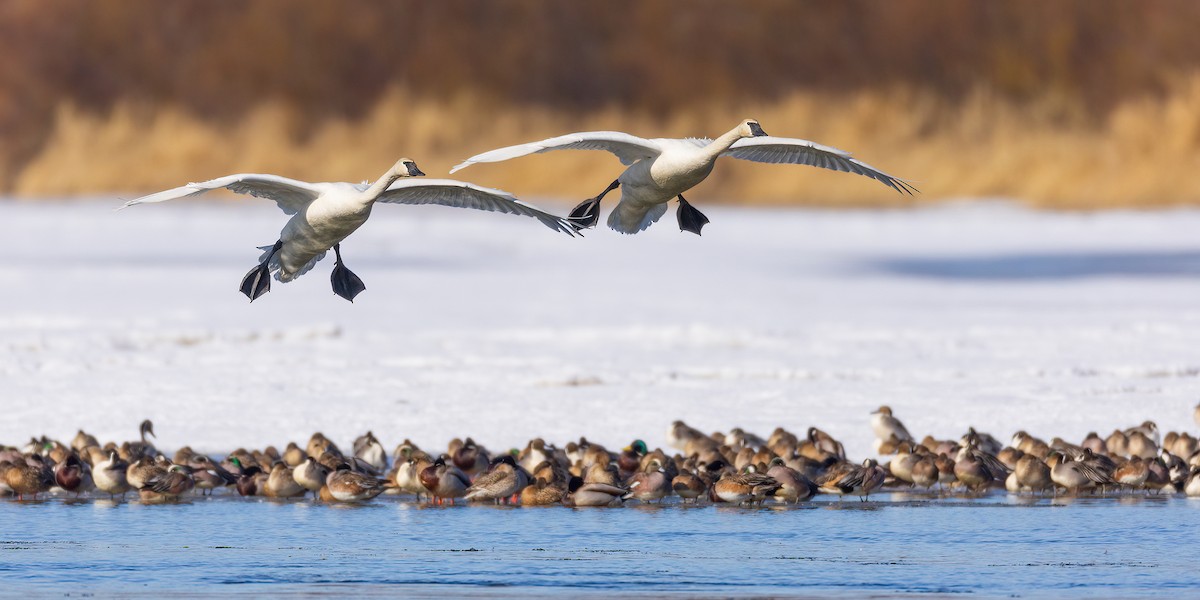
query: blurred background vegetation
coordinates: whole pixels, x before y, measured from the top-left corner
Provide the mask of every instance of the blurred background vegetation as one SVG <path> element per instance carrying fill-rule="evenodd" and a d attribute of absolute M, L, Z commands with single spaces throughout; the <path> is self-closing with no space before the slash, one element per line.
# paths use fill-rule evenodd
<path fill-rule="evenodd" d="M 478 151 L 577 130 L 617 129 L 644 136 L 716 136 L 746 117 L 758 118 L 772 135 L 806 138 L 849 150 L 876 167 L 911 180 L 925 192 L 915 202 L 967 196 L 1002 196 L 1057 208 L 1163 205 L 1200 202 L 1200 49 L 1200 2 L 1185 0 L 844 1 L 726 0 L 483 1 L 265 0 L 234 2 L 199 0 L 6 0 L 0 3 L 0 193 L 25 197 L 141 192 L 240 171 L 268 171 L 313 180 L 361 180 L 376 177 L 401 155 L 412 157 L 433 177 Z M 880 185 L 840 173 L 729 162 L 721 164 L 700 194 L 713 201 L 843 206 L 908 202 Z M 615 159 L 591 153 L 560 153 L 470 169 L 464 177 L 525 195 L 577 199 L 595 194 L 621 170 Z"/>

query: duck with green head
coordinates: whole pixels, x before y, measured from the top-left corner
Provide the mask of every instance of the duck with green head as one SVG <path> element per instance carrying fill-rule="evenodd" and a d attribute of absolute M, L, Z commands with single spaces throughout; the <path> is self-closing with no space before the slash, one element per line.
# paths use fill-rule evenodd
<path fill-rule="evenodd" d="M 648 447 L 644 441 L 639 439 L 633 441 L 630 445 L 626 447 L 618 457 L 617 463 L 618 467 L 622 473 L 631 473 L 639 469 L 641 462 L 641 458 L 648 453 Z"/>

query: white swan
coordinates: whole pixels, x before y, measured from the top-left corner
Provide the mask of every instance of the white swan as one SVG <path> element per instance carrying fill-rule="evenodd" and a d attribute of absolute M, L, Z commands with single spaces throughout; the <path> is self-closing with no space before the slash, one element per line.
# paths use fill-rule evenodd
<path fill-rule="evenodd" d="M 375 202 L 406 204 L 433 204 L 529 216 L 537 219 L 549 228 L 574 236 L 576 231 L 568 220 L 542 211 L 505 192 L 449 179 L 399 179 L 424 175 L 411 159 L 400 160 L 373 184 L 329 183 L 310 183 L 267 174 L 236 174 L 200 183 L 193 183 L 129 201 L 120 208 L 195 196 L 219 188 L 275 201 L 281 210 L 292 217 L 283 228 L 278 241 L 272 246 L 265 246 L 258 265 L 243 278 L 240 290 L 252 301 L 270 290 L 270 271 L 280 282 L 287 282 L 309 271 L 331 248 L 335 251 L 336 261 L 331 277 L 333 292 L 350 301 L 365 288 L 361 280 L 344 266 L 340 253 L 340 242 L 366 222 Z"/>
<path fill-rule="evenodd" d="M 569 149 L 606 150 L 616 155 L 623 164 L 629 166 L 609 187 L 597 196 L 578 205 L 569 218 L 579 229 L 595 226 L 599 216 L 599 203 L 608 192 L 622 185 L 622 199 L 608 218 L 608 226 L 617 231 L 631 235 L 645 229 L 665 214 L 670 199 L 679 198 L 677 217 L 681 229 L 698 234 L 708 219 L 685 200 L 681 194 L 703 181 L 711 172 L 718 157 L 725 156 L 758 162 L 800 164 L 854 173 L 872 178 L 900 192 L 911 194 L 916 190 L 905 181 L 889 175 L 855 159 L 847 152 L 800 139 L 768 137 L 756 120 L 745 120 L 733 129 L 714 140 L 692 138 L 680 139 L 644 139 L 624 133 L 607 131 L 575 133 L 540 141 L 493 150 L 472 157 L 452 169 L 451 173 L 476 163 L 497 162 L 530 154 Z"/>

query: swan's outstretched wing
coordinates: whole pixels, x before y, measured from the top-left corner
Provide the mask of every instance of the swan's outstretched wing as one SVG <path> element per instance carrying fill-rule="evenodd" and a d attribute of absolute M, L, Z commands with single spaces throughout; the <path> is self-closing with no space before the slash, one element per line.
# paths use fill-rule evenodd
<path fill-rule="evenodd" d="M 417 205 L 424 204 L 436 204 L 446 206 L 529 216 L 537 219 L 549 228 L 574 236 L 577 230 L 566 219 L 550 214 L 523 202 L 506 192 L 456 180 L 442 179 L 406 178 L 395 182 L 377 198 L 377 202 Z"/>
<path fill-rule="evenodd" d="M 497 162 L 536 153 L 541 153 L 556 150 L 604 150 L 615 154 L 624 165 L 630 165 L 639 160 L 656 156 L 660 153 L 661 149 L 656 142 L 620 132 L 608 131 L 574 133 L 545 140 L 501 148 L 473 156 L 451 169 L 450 174 L 476 163 Z"/>
<path fill-rule="evenodd" d="M 215 189 L 224 188 L 234 192 L 274 200 L 283 212 L 290 215 L 303 211 L 320 193 L 315 186 L 309 183 L 269 174 L 236 174 L 198 183 L 192 183 L 172 189 L 141 197 L 127 202 L 121 208 L 147 203 L 155 203 L 198 195 Z"/>
<path fill-rule="evenodd" d="M 757 136 L 738 140 L 723 154 L 734 158 L 757 162 L 778 164 L 782 163 L 807 165 L 862 175 L 876 180 L 902 193 L 912 194 L 918 190 L 905 181 L 887 174 L 851 157 L 849 153 L 838 149 L 821 145 L 807 140 L 766 136 Z"/>

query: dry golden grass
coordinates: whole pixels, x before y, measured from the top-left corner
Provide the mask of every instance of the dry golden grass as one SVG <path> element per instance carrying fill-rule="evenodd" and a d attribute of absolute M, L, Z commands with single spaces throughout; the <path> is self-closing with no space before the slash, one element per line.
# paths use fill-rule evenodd
<path fill-rule="evenodd" d="M 601 109 L 584 113 L 496 105 L 468 95 L 437 101 L 392 89 L 363 117 L 353 121 L 327 120 L 313 127 L 282 103 L 267 101 L 233 124 L 205 120 L 176 107 L 149 109 L 122 102 L 104 116 L 60 105 L 48 140 L 14 178 L 13 194 L 26 197 L 108 193 L 135 194 L 236 172 L 271 172 L 308 180 L 373 180 L 402 155 L 414 158 L 430 176 L 442 176 L 461 159 L 488 149 L 580 130 L 618 129 L 646 137 L 719 135 L 744 117 L 758 117 L 770 134 L 805 138 L 848 150 L 871 165 L 911 181 L 924 193 L 911 200 L 864 178 L 815 169 L 724 161 L 696 192 L 696 200 L 747 203 L 840 206 L 884 206 L 966 197 L 1012 197 L 1036 206 L 1073 209 L 1161 206 L 1200 202 L 1200 126 L 1200 75 L 1178 78 L 1165 95 L 1126 100 L 1101 119 L 1083 117 L 1069 102 L 1051 98 L 1020 104 L 980 91 L 956 102 L 905 89 L 839 95 L 795 93 L 783 101 L 736 108 L 715 103 L 662 118 L 643 113 Z M 455 176 L 527 196 L 579 199 L 596 194 L 622 170 L 615 158 L 592 152 L 563 152 L 474 167 Z M 293 131 L 309 131 L 301 140 Z"/>

